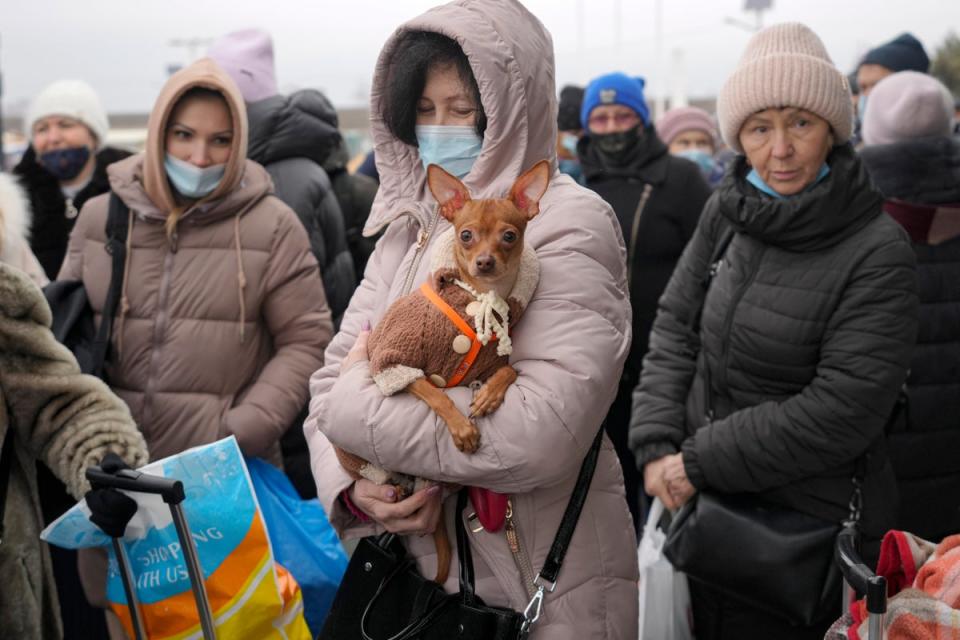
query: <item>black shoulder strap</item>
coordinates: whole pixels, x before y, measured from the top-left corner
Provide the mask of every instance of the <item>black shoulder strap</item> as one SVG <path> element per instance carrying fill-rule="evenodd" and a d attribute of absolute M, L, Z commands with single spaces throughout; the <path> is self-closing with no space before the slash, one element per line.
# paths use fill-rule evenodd
<path fill-rule="evenodd" d="M 12 425 L 8 424 L 0 454 L 0 545 L 4 536 L 4 518 L 7 494 L 13 459 L 13 443 L 14 437 Z"/>
<path fill-rule="evenodd" d="M 578 478 L 565 511 L 555 538 L 539 575 L 541 580 L 551 584 L 556 583 L 557 578 L 585 502 L 593 477 L 605 429 L 601 426 L 581 466 Z"/>
<path fill-rule="evenodd" d="M 101 378 L 111 335 L 113 320 L 120 301 L 124 268 L 126 256 L 126 242 L 129 229 L 128 208 L 116 194 L 110 193 L 108 214 L 105 229 L 107 239 L 106 250 L 112 257 L 111 279 L 104 305 L 101 321 L 92 350 L 93 374 Z"/>

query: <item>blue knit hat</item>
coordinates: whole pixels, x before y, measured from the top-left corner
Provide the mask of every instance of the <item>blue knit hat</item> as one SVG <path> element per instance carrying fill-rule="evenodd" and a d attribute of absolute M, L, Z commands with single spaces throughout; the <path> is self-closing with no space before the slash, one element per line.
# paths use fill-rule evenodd
<path fill-rule="evenodd" d="M 646 81 L 641 77 L 632 78 L 621 72 L 614 72 L 596 78 L 589 83 L 584 94 L 580 115 L 581 124 L 583 129 L 588 129 L 589 116 L 593 109 L 600 105 L 618 104 L 631 108 L 638 114 L 645 126 L 649 124 L 650 120 L 649 108 L 644 99 L 643 90 Z"/>
<path fill-rule="evenodd" d="M 930 65 L 930 61 L 921 43 L 912 35 L 908 33 L 903 33 L 893 40 L 868 51 L 860 64 L 877 64 L 895 72 L 906 71 L 916 71 L 922 73 L 927 73 Z"/>

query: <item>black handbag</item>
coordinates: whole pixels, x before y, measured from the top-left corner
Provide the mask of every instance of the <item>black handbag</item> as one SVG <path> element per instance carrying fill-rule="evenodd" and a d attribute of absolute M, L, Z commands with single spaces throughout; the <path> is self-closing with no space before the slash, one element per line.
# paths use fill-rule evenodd
<path fill-rule="evenodd" d="M 842 525 L 786 508 L 762 503 L 753 495 L 722 495 L 704 490 L 681 508 L 668 529 L 664 553 L 673 566 L 691 578 L 722 590 L 724 594 L 757 608 L 786 619 L 796 625 L 808 626 L 823 620 L 840 600 L 841 579 L 838 567 L 833 561 L 834 546 Z M 850 517 L 848 524 L 854 527 L 859 515 Z"/>
<path fill-rule="evenodd" d="M 95 329 L 94 316 L 82 281 L 55 281 L 46 286 L 43 291 L 52 313 L 52 330 L 55 338 L 70 349 L 76 358 L 82 372 L 102 378 L 112 330 L 113 318 L 120 302 L 128 229 L 128 216 L 129 210 L 120 198 L 111 192 L 107 219 L 105 227 L 107 240 L 105 249 L 112 257 L 111 277 L 99 329 Z"/>
<path fill-rule="evenodd" d="M 577 482 L 546 560 L 535 582 L 536 592 L 524 612 L 486 605 L 475 592 L 472 555 L 463 517 L 468 498 L 466 488 L 458 494 L 455 522 L 459 568 L 459 593 L 447 594 L 442 587 L 420 575 L 412 558 L 408 557 L 401 542 L 392 534 L 363 538 L 352 556 L 318 640 L 521 640 L 527 637 L 540 615 L 546 594 L 552 592 L 589 489 L 598 456 L 603 433 L 601 429 L 581 466 Z"/>

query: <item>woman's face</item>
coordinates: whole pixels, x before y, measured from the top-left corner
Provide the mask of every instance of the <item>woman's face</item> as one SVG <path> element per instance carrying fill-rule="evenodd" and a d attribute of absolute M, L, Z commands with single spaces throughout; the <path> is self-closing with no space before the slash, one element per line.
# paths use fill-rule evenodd
<path fill-rule="evenodd" d="M 226 163 L 230 156 L 234 133 L 232 119 L 226 104 L 222 98 L 211 96 L 192 96 L 179 101 L 168 121 L 165 151 L 178 159 L 202 168 Z"/>
<path fill-rule="evenodd" d="M 455 66 L 451 64 L 443 66 L 434 66 L 429 70 L 423 92 L 417 103 L 417 112 L 416 125 L 435 125 L 476 126 L 477 106 L 468 88 L 463 83 Z"/>
<path fill-rule="evenodd" d="M 669 145 L 669 152 L 672 154 L 677 154 L 688 151 L 702 151 L 712 155 L 714 154 L 714 147 L 712 138 L 707 132 L 697 129 L 686 130 L 681 132 L 673 138 Z"/>
<path fill-rule="evenodd" d="M 86 146 L 93 150 L 97 147 L 95 138 L 90 130 L 78 120 L 65 116 L 52 115 L 37 120 L 33 127 L 31 143 L 36 153 L 40 155 L 53 150 L 82 147 Z"/>
<path fill-rule="evenodd" d="M 790 107 L 768 109 L 754 114 L 747 119 L 739 133 L 739 140 L 749 163 L 758 173 L 765 183 L 778 193 L 785 196 L 797 194 L 814 182 L 833 145 L 833 136 L 826 120 L 806 110 Z"/>

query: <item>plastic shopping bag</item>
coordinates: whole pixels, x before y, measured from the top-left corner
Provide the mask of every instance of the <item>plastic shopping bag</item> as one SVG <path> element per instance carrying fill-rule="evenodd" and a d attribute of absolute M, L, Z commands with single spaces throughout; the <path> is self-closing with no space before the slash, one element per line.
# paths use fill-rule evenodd
<path fill-rule="evenodd" d="M 141 467 L 142 472 L 183 481 L 186 498 L 182 505 L 197 550 L 218 637 L 242 640 L 267 639 L 308 640 L 311 636 L 303 616 L 303 602 L 298 584 L 286 570 L 276 563 L 250 477 L 234 436 L 214 443 L 197 447 Z M 200 637 L 199 619 L 180 545 L 168 507 L 159 496 L 130 492 L 129 496 L 138 502 L 138 511 L 128 525 L 123 539 L 130 562 L 148 638 L 167 640 Z M 40 534 L 45 541 L 66 548 L 108 546 L 107 598 L 125 626 L 129 637 L 134 637 L 130 613 L 110 538 L 91 522 L 85 501 L 79 502 Z"/>
<path fill-rule="evenodd" d="M 641 640 L 693 640 L 691 605 L 686 575 L 674 569 L 663 553 L 666 536 L 658 525 L 665 509 L 659 498 L 653 500 L 643 531 L 638 550 L 638 559 L 640 575 L 639 588 L 639 627 Z"/>
<path fill-rule="evenodd" d="M 274 466 L 260 459 L 247 459 L 247 464 L 277 562 L 288 568 L 302 590 L 306 622 L 315 635 L 319 634 L 349 560 L 348 559 L 318 500 L 302 500 L 286 475 Z"/>

